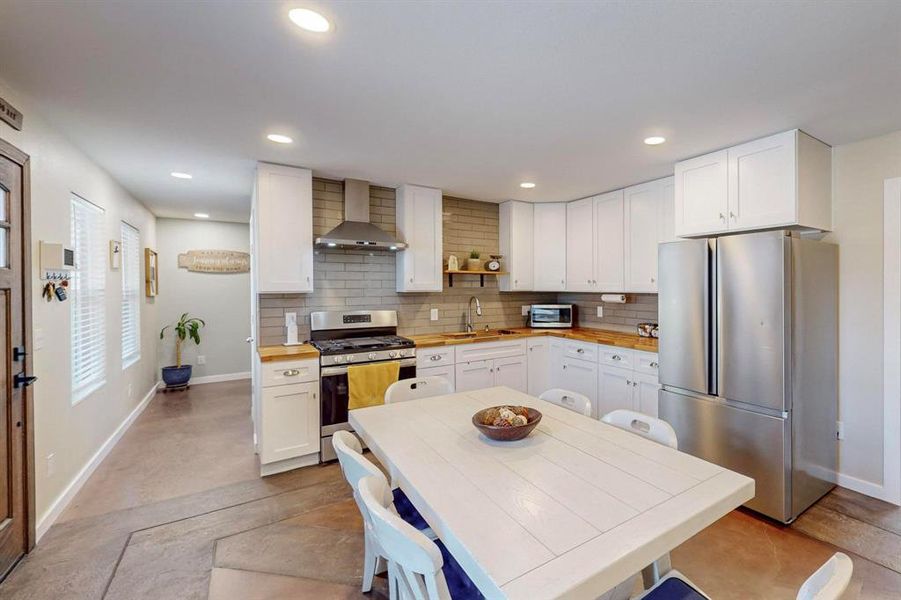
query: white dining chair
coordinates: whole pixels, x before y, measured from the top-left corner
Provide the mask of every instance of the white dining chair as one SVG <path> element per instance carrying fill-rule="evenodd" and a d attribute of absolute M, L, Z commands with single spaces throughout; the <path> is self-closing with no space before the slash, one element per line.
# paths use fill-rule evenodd
<path fill-rule="evenodd" d="M 628 431 L 674 449 L 678 448 L 676 433 L 670 424 L 660 419 L 635 411 L 624 409 L 617 409 L 604 415 L 601 420 L 606 423 Z"/>
<path fill-rule="evenodd" d="M 387 505 L 392 507 L 398 516 L 415 528 L 421 530 L 426 537 L 433 538 L 434 534 L 403 493 L 399 490 L 389 490 L 386 477 L 378 467 L 362 455 L 362 445 L 353 433 L 346 431 L 337 431 L 332 437 L 333 445 L 345 478 L 352 488 L 354 498 L 364 522 L 364 565 L 362 587 L 364 593 L 371 590 L 373 578 L 376 573 L 384 571 L 381 561 L 385 555 L 371 534 L 370 517 L 357 492 L 357 482 L 366 477 L 380 478 L 385 481 L 385 487 L 391 492 L 386 499 Z"/>
<path fill-rule="evenodd" d="M 390 385 L 385 394 L 385 404 L 407 401 L 454 393 L 454 386 L 446 378 L 438 376 L 431 376 L 427 377 L 418 377 L 400 380 Z"/>
<path fill-rule="evenodd" d="M 846 589 L 850 581 L 853 571 L 853 563 L 845 553 L 837 552 L 830 558 L 802 584 L 795 600 L 838 600 Z"/>
<path fill-rule="evenodd" d="M 457 600 L 482 597 L 478 590 L 456 561 L 439 540 L 433 541 L 389 510 L 385 503 L 387 484 L 383 478 L 367 477 L 358 482 L 358 493 L 370 515 L 373 534 L 388 560 L 389 587 L 403 600 Z"/>
<path fill-rule="evenodd" d="M 555 388 L 544 391 L 538 398 L 589 417 L 591 416 L 592 409 L 590 400 L 585 396 L 576 392 L 558 388 Z"/>

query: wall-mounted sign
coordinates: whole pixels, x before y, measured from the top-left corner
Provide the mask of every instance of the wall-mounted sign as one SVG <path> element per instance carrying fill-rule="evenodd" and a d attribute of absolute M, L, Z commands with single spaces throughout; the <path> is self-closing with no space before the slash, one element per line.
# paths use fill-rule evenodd
<path fill-rule="evenodd" d="M 192 272 L 213 273 L 244 273 L 250 271 L 250 254 L 243 252 L 220 250 L 191 250 L 186 253 L 178 255 L 178 267 L 187 269 Z"/>
<path fill-rule="evenodd" d="M 17 130 L 22 130 L 23 120 L 23 114 L 2 98 L 0 98 L 0 119 L 1 119 L 12 127 Z"/>

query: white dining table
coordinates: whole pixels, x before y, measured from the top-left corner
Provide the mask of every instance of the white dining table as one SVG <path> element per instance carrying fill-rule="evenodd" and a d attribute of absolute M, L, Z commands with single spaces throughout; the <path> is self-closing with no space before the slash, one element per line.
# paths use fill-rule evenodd
<path fill-rule="evenodd" d="M 487 598 L 595 598 L 630 577 L 754 496 L 754 480 L 713 464 L 504 386 L 355 410 L 350 413 L 349 422 Z M 481 409 L 505 403 L 538 408 L 544 416 L 536 429 L 525 439 L 513 442 L 495 442 L 481 435 L 471 422 L 472 414 Z"/>

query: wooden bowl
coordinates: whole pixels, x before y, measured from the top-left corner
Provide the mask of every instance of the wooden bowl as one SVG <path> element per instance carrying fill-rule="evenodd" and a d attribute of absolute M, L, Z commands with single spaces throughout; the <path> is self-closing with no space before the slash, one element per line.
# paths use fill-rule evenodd
<path fill-rule="evenodd" d="M 500 408 L 498 407 L 490 407 L 479 411 L 473 415 L 472 420 L 473 425 L 484 435 L 492 440 L 501 441 L 513 441 L 520 440 L 528 436 L 541 420 L 542 416 L 541 412 L 533 408 L 527 407 L 528 415 L 528 422 L 524 425 L 505 427 L 482 424 L 483 414 L 492 408 Z"/>

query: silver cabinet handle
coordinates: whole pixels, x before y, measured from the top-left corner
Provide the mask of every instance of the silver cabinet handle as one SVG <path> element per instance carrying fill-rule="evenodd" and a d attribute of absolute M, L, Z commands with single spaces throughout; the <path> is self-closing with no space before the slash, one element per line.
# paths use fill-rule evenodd
<path fill-rule="evenodd" d="M 579 347 L 576 351 L 581 354 L 584 353 L 584 349 L 580 348 Z"/>
<path fill-rule="evenodd" d="M 245 340 L 246 343 L 253 343 L 254 339 L 253 337 L 247 337 Z"/>
<path fill-rule="evenodd" d="M 653 277 L 651 277 L 650 280 L 651 283 L 654 283 L 655 282 L 655 278 Z"/>
<path fill-rule="evenodd" d="M 719 216 L 720 220 L 724 222 L 725 222 L 726 218 L 724 214 L 721 212 L 720 211 Z"/>
<path fill-rule="evenodd" d="M 733 220 L 736 219 L 736 216 L 734 212 L 730 211 L 729 214 L 730 216 Z"/>
<path fill-rule="evenodd" d="M 565 370 L 567 367 L 568 366 L 564 365 L 561 367 Z"/>
<path fill-rule="evenodd" d="M 409 282 L 412 283 L 413 283 L 413 278 L 410 278 Z"/>
<path fill-rule="evenodd" d="M 293 376 L 297 376 L 300 375 L 300 371 L 296 369 L 291 369 L 283 372 L 283 376 L 289 377 Z"/>
<path fill-rule="evenodd" d="M 617 355 L 613 355 L 612 357 L 612 361 L 613 360 L 619 361 L 622 360 L 621 356 Z"/>
<path fill-rule="evenodd" d="M 439 355 L 432 355 L 430 358 L 431 361 L 438 361 L 442 359 L 443 358 Z"/>
<path fill-rule="evenodd" d="M 518 280 L 514 280 L 514 283 L 517 284 L 518 284 Z"/>
<path fill-rule="evenodd" d="M 651 362 L 650 364 L 649 362 L 649 367 L 654 368 L 658 368 L 658 366 L 659 366 L 657 362 Z"/>

